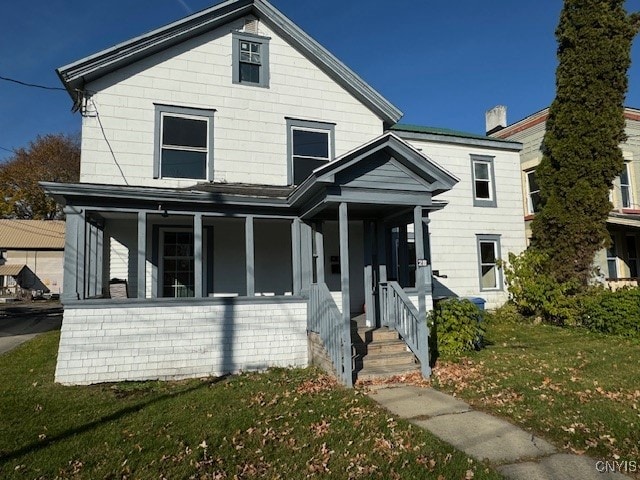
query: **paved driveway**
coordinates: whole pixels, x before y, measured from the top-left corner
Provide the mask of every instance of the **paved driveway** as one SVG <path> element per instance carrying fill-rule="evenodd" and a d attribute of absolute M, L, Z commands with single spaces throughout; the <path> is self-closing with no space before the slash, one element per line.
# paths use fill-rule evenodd
<path fill-rule="evenodd" d="M 0 305 L 0 354 L 6 353 L 20 344 L 33 338 L 40 333 L 48 331 L 60 329 L 62 321 L 62 308 L 59 304 L 45 303 L 27 303 L 23 304 L 6 304 Z"/>

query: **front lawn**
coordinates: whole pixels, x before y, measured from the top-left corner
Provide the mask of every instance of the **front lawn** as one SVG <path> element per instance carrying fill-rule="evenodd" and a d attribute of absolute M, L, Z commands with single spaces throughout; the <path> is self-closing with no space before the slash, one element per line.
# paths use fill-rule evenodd
<path fill-rule="evenodd" d="M 487 338 L 491 344 L 484 350 L 456 360 L 440 361 L 435 370 L 436 376 L 435 383 L 442 390 L 453 393 L 469 402 L 476 408 L 498 414 L 543 437 L 555 442 L 557 446 L 570 453 L 586 454 L 603 460 L 640 461 L 640 343 L 612 336 L 591 333 L 583 329 L 557 327 L 494 319 L 488 322 Z"/>
<path fill-rule="evenodd" d="M 180 478 L 209 479 L 255 478 L 286 479 L 319 478 L 404 478 L 489 479 L 502 477 L 425 432 L 388 414 L 360 392 L 339 387 L 330 379 L 314 370 L 273 370 L 263 374 L 247 374 L 223 379 L 109 384 L 86 387 L 64 387 L 53 383 L 58 333 L 45 334 L 0 358 L 0 379 L 2 386 L 0 401 L 0 478 L 176 479 Z"/>

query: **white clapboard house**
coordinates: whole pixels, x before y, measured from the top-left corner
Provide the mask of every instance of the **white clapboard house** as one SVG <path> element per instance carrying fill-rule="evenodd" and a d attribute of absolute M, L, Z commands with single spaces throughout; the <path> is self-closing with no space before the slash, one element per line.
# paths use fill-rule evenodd
<path fill-rule="evenodd" d="M 367 342 L 378 338 L 368 329 L 388 325 L 387 340 L 407 343 L 400 351 L 427 376 L 429 370 L 425 316 L 437 296 L 479 296 L 494 307 L 507 299 L 497 258 L 525 247 L 519 164 L 520 143 L 451 131 L 397 124 L 403 113 L 265 0 L 230 0 L 60 68 L 58 73 L 82 119 L 81 175 L 79 184 L 43 183 L 47 192 L 66 207 L 64 315 L 55 380 L 64 384 L 213 375 L 278 366 L 304 366 L 323 354 L 340 379 L 349 386 L 360 370 L 367 372 Z M 361 314 L 360 329 L 351 328 L 351 318 Z"/>

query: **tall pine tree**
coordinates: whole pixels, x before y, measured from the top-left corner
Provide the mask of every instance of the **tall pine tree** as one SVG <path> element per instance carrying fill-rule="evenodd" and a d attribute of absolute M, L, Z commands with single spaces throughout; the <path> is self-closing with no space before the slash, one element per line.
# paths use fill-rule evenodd
<path fill-rule="evenodd" d="M 619 144 L 625 140 L 624 127 L 623 104 L 627 89 L 632 41 L 640 27 L 640 13 L 628 15 L 624 7 L 624 0 L 565 0 L 556 34 L 558 42 L 558 66 L 556 74 L 556 97 L 550 108 L 542 150 L 544 158 L 535 172 L 541 189 L 543 207 L 533 222 L 533 245 L 549 255 L 549 271 L 560 281 L 578 280 L 583 286 L 590 280 L 595 253 L 610 241 L 606 226 L 607 217 L 612 207 L 608 196 L 614 178 L 623 170 L 623 159 Z"/>

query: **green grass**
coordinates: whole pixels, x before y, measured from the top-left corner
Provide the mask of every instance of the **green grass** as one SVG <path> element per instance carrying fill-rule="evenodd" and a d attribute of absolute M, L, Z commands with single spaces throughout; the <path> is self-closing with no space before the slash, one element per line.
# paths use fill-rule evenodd
<path fill-rule="evenodd" d="M 440 362 L 436 369 L 436 383 L 441 390 L 451 392 L 468 401 L 475 407 L 505 417 L 515 423 L 551 441 L 567 452 L 584 453 L 597 458 L 636 461 L 640 459 L 640 343 L 612 336 L 591 333 L 583 329 L 558 327 L 495 319 L 488 322 L 488 347 L 465 358 Z"/>
<path fill-rule="evenodd" d="M 485 465 L 474 461 L 415 426 L 394 418 L 359 391 L 341 388 L 315 370 L 274 370 L 261 374 L 246 374 L 228 378 L 169 382 L 150 382 L 107 384 L 85 387 L 65 387 L 53 383 L 58 333 L 47 333 L 0 358 L 0 381 L 3 387 L 0 402 L 0 478 L 177 479 L 274 478 L 288 479 L 309 478 L 434 478 L 461 479 L 470 476 L 469 469 L 476 479 L 502 478 Z"/>

